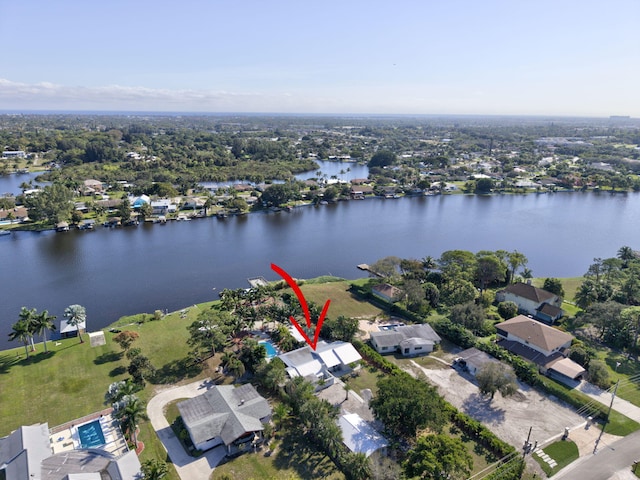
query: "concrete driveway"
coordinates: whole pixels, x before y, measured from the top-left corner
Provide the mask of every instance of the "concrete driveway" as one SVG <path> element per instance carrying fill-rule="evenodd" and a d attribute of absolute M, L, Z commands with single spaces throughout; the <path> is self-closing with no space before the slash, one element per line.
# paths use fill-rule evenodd
<path fill-rule="evenodd" d="M 147 413 L 153 427 L 164 446 L 181 479 L 186 480 L 208 480 L 212 472 L 225 456 L 224 446 L 217 447 L 196 458 L 188 455 L 173 432 L 164 415 L 164 407 L 171 401 L 182 398 L 191 398 L 202 394 L 214 383 L 210 380 L 201 380 L 190 384 L 168 388 L 160 392 L 150 400 L 147 406 Z"/>

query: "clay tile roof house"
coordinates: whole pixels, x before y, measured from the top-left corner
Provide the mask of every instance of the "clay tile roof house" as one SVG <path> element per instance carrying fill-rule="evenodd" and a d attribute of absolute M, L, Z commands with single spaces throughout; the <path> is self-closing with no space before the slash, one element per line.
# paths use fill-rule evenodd
<path fill-rule="evenodd" d="M 575 382 L 586 372 L 580 365 L 565 357 L 573 339 L 572 335 L 525 316 L 519 315 L 511 319 L 496 325 L 498 345 L 536 364 L 542 372 L 553 378 L 571 386 L 575 386 Z"/>
<path fill-rule="evenodd" d="M 266 399 L 260 395 L 250 383 L 236 388 L 231 385 L 222 385 L 216 386 L 199 396 L 184 401 L 177 404 L 179 410 L 186 428 L 195 447 L 200 450 L 207 450 L 221 444 L 225 445 L 228 455 L 232 455 L 247 449 L 245 444 L 262 439 L 263 424 L 269 422 L 272 411 L 270 406 Z"/>
<path fill-rule="evenodd" d="M 372 294 L 377 297 L 383 300 L 388 302 L 393 303 L 399 300 L 403 296 L 403 291 L 396 287 L 386 283 L 384 284 L 376 285 L 372 287 Z"/>
<path fill-rule="evenodd" d="M 504 289 L 496 292 L 496 299 L 498 302 L 511 301 L 517 304 L 520 312 L 533 316 L 535 318 L 548 324 L 552 324 L 564 315 L 561 308 L 562 298 L 555 294 L 526 283 L 519 282 L 508 286 Z"/>

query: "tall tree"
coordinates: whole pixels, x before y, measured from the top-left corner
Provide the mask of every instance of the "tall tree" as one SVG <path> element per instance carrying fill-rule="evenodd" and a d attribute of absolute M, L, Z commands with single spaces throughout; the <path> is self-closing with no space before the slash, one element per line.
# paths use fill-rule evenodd
<path fill-rule="evenodd" d="M 524 267 L 527 265 L 528 261 L 527 257 L 522 253 L 515 250 L 507 254 L 507 262 L 511 268 L 510 272 L 510 276 L 511 282 L 515 281 L 516 272 L 519 267 Z"/>
<path fill-rule="evenodd" d="M 142 420 L 146 420 L 147 418 L 145 405 L 139 398 L 134 395 L 130 395 L 124 397 L 114 408 L 115 417 L 119 420 L 125 431 L 127 431 L 130 439 L 136 448 L 138 447 L 137 438 L 137 431 L 138 423 Z"/>
<path fill-rule="evenodd" d="M 419 438 L 414 448 L 409 451 L 406 459 L 403 463 L 403 468 L 406 478 L 463 480 L 469 477 L 473 464 L 473 459 L 463 442 L 457 438 L 452 438 L 445 434 L 423 436 Z"/>
<path fill-rule="evenodd" d="M 546 278 L 543 285 L 543 289 L 555 294 L 560 297 L 564 297 L 565 293 L 561 280 L 554 278 Z"/>
<path fill-rule="evenodd" d="M 33 338 L 36 332 L 35 317 L 36 319 L 37 311 L 35 308 L 29 309 L 23 306 L 20 311 L 19 316 L 19 321 L 24 322 L 30 334 L 29 338 L 29 342 L 31 346 L 31 351 L 35 351 L 35 346 Z"/>
<path fill-rule="evenodd" d="M 167 464 L 156 459 L 150 459 L 143 462 L 141 466 L 142 476 L 142 480 L 160 480 L 166 477 L 168 473 L 168 469 Z"/>
<path fill-rule="evenodd" d="M 506 266 L 493 253 L 479 253 L 478 255 L 476 269 L 476 276 L 481 293 L 490 285 L 496 282 L 503 282 L 505 279 L 505 274 Z"/>
<path fill-rule="evenodd" d="M 497 390 L 505 397 L 512 395 L 517 391 L 518 386 L 515 374 L 511 368 L 504 364 L 499 362 L 488 362 L 481 366 L 476 375 L 480 391 L 484 394 L 489 394 L 492 400 Z"/>
<path fill-rule="evenodd" d="M 29 326 L 24 320 L 20 320 L 12 325 L 12 330 L 9 334 L 9 341 L 17 340 L 21 341 L 24 345 L 25 349 L 26 357 L 29 358 L 29 341 L 32 336 L 32 334 Z"/>
<path fill-rule="evenodd" d="M 48 352 L 47 345 L 47 331 L 55 331 L 56 327 L 54 323 L 56 316 L 49 315 L 47 310 L 45 310 L 35 316 L 33 322 L 34 332 L 43 336 L 44 350 L 46 354 Z"/>
<path fill-rule="evenodd" d="M 446 415 L 443 401 L 435 388 L 418 379 L 415 379 L 407 374 L 398 374 L 382 378 L 377 382 L 378 388 L 378 394 L 371 402 L 371 407 L 377 419 L 385 425 L 385 429 L 394 436 L 409 439 L 415 437 L 417 429 L 428 428 L 434 431 L 440 431 L 445 422 Z"/>
<path fill-rule="evenodd" d="M 67 324 L 73 327 L 77 327 L 78 336 L 80 340 L 80 344 L 84 342 L 81 334 L 81 324 L 85 322 L 85 329 L 86 327 L 86 310 L 83 306 L 76 304 L 67 307 L 64 312 L 64 316 L 67 320 Z"/>

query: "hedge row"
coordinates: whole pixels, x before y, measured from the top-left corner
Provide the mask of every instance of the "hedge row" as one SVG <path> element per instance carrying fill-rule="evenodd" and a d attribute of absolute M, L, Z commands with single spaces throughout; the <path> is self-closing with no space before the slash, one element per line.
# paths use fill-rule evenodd
<path fill-rule="evenodd" d="M 447 411 L 450 421 L 465 433 L 474 439 L 498 457 L 502 457 L 515 451 L 514 447 L 503 441 L 499 438 L 483 425 L 466 414 L 457 410 L 454 406 L 445 401 Z M 395 364 L 389 361 L 372 348 L 358 340 L 354 340 L 353 344 L 365 361 L 379 369 L 389 374 L 396 375 L 410 375 Z"/>

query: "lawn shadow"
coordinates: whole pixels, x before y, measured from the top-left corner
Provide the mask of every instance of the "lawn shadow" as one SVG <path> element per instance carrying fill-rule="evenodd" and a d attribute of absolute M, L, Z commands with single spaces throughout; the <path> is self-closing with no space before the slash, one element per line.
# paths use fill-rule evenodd
<path fill-rule="evenodd" d="M 127 368 L 126 367 L 121 365 L 113 369 L 109 372 L 109 376 L 112 377 L 114 377 L 122 375 L 126 373 L 127 372 Z"/>
<path fill-rule="evenodd" d="M 25 365 L 32 364 L 36 364 L 53 357 L 55 355 L 55 351 L 49 350 L 46 354 L 44 351 L 40 352 L 34 352 L 30 354 L 28 358 L 22 358 L 21 355 L 20 364 Z"/>
<path fill-rule="evenodd" d="M 99 365 L 116 361 L 121 360 L 125 352 L 119 352 L 111 351 L 103 354 L 97 357 L 93 360 L 94 364 Z"/>
<path fill-rule="evenodd" d="M 280 445 L 278 445 L 278 451 L 274 460 L 274 466 L 279 469 L 293 469 L 299 474 L 301 478 L 320 478 L 327 477 L 336 472 L 334 463 L 322 452 L 317 449 L 314 445 L 310 444 L 308 438 L 297 432 L 290 432 L 284 437 Z"/>
<path fill-rule="evenodd" d="M 479 393 L 474 393 L 465 400 L 462 406 L 462 410 L 467 414 L 476 420 L 481 422 L 496 423 L 503 423 L 505 418 L 505 411 L 502 409 L 493 405 L 489 396 L 484 396 Z"/>
<path fill-rule="evenodd" d="M 8 355 L 2 355 L 0 358 L 0 374 L 8 373 L 12 367 L 20 361 L 20 357 L 16 356 Z"/>
<path fill-rule="evenodd" d="M 182 358 L 184 359 L 175 360 L 164 365 L 155 371 L 153 378 L 153 384 L 168 384 L 175 383 L 184 379 L 196 377 L 198 375 L 202 372 L 203 366 L 199 363 L 195 363 L 189 358 Z"/>

